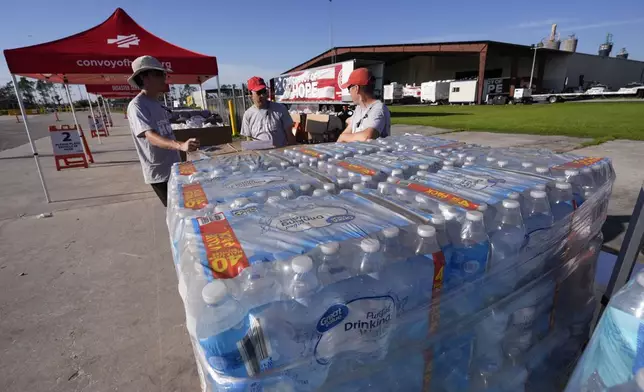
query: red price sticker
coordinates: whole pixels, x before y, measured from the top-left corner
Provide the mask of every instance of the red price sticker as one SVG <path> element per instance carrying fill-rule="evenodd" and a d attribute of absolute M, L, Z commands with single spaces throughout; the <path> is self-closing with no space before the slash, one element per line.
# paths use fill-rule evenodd
<path fill-rule="evenodd" d="M 308 149 L 302 148 L 304 149 L 300 149 L 300 152 L 316 158 L 320 158 L 322 155 L 322 154 L 314 150 Z"/>
<path fill-rule="evenodd" d="M 443 191 L 420 184 L 416 183 L 409 183 L 407 186 L 409 189 L 426 194 L 433 198 L 444 202 L 448 204 L 454 205 L 470 210 L 476 210 L 479 206 L 479 204 L 473 202 L 451 193 Z"/>
<path fill-rule="evenodd" d="M 589 157 L 580 159 L 560 165 L 554 167 L 553 169 L 560 170 L 573 169 L 577 169 L 590 166 L 598 162 L 603 160 L 603 158 Z"/>
<path fill-rule="evenodd" d="M 345 161 L 341 161 L 336 164 L 338 165 L 345 168 L 350 171 L 358 173 L 362 175 L 370 175 L 372 176 L 378 173 L 376 170 L 359 165 L 351 163 Z"/>
<path fill-rule="evenodd" d="M 201 185 L 202 184 L 191 184 L 183 186 L 183 203 L 185 208 L 196 210 L 204 208 L 208 203 L 206 195 Z"/>
<path fill-rule="evenodd" d="M 237 238 L 225 217 L 224 219 L 209 221 L 200 225 L 202 239 L 204 244 L 209 265 L 212 271 L 213 275 L 216 279 L 227 279 L 236 277 L 244 269 L 249 266 L 249 262 Z"/>
<path fill-rule="evenodd" d="M 196 173 L 197 170 L 192 162 L 185 162 L 178 165 L 179 167 L 179 174 L 183 176 L 187 176 Z"/>

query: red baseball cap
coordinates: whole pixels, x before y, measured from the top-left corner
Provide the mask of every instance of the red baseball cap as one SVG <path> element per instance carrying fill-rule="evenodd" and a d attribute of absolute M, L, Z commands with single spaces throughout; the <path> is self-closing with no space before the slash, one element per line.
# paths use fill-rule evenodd
<path fill-rule="evenodd" d="M 369 84 L 372 79 L 372 76 L 367 68 L 358 68 L 353 70 L 349 76 L 347 82 L 342 84 L 341 88 L 345 89 L 352 85 L 365 86 Z"/>
<path fill-rule="evenodd" d="M 251 91 L 259 91 L 267 88 L 266 84 L 262 78 L 260 77 L 255 76 L 250 78 L 247 82 L 248 89 Z"/>

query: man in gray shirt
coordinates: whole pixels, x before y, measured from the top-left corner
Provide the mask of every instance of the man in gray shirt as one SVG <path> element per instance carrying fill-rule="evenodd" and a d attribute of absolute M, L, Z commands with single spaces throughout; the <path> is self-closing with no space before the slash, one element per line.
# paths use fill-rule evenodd
<path fill-rule="evenodd" d="M 383 103 L 374 97 L 374 79 L 367 68 L 357 68 L 350 75 L 348 81 L 341 86 L 343 88 L 348 88 L 353 101 L 356 105 L 353 116 L 347 120 L 347 126 L 345 130 L 338 139 L 338 142 L 363 141 L 380 137 L 385 137 L 390 135 L 390 131 L 391 123 L 389 110 Z"/>
<path fill-rule="evenodd" d="M 258 140 L 267 141 L 274 147 L 282 147 L 288 144 L 296 144 L 295 137 L 292 132 L 293 121 L 285 106 L 276 102 L 268 101 L 267 96 L 267 88 L 263 79 L 259 77 L 252 77 L 247 83 L 252 95 L 253 105 L 244 114 L 241 129 L 241 135 L 251 139 Z"/>
<path fill-rule="evenodd" d="M 158 96 L 165 90 L 166 76 L 166 70 L 158 60 L 150 56 L 141 56 L 132 62 L 133 74 L 128 80 L 131 85 L 142 90 L 129 104 L 127 110 L 130 127 L 132 132 L 137 153 L 142 167 L 145 183 L 150 184 L 157 195 L 165 206 L 167 205 L 167 184 L 171 171 L 172 165 L 180 160 L 178 151 L 194 151 L 200 146 L 196 139 L 190 139 L 185 142 L 178 142 L 175 138 L 169 120 L 169 112 L 158 102 Z"/>

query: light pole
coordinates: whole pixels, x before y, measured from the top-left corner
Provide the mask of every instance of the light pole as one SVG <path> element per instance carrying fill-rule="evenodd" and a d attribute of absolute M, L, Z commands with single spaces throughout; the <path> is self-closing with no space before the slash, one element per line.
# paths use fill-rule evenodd
<path fill-rule="evenodd" d="M 529 88 L 532 89 L 532 85 L 534 73 L 535 66 L 536 62 L 536 58 L 538 47 L 537 45 L 531 45 L 531 49 L 535 50 L 534 51 L 532 66 L 531 71 L 530 79 L 529 84 Z"/>

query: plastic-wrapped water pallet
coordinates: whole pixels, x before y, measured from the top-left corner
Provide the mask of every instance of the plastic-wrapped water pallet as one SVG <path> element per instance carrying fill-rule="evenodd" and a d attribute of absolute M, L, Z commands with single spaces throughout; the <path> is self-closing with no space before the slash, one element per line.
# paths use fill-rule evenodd
<path fill-rule="evenodd" d="M 494 149 L 411 135 L 363 143 L 329 144 L 263 153 L 248 163 L 232 158 L 194 162 L 198 177 L 178 168 L 173 175 L 168 210 L 168 222 L 181 293 L 186 309 L 186 325 L 192 340 L 204 391 L 373 391 L 555 390 L 562 387 L 588 336 L 588 326 L 595 307 L 592 280 L 614 174 L 609 160 L 538 152 Z"/>

